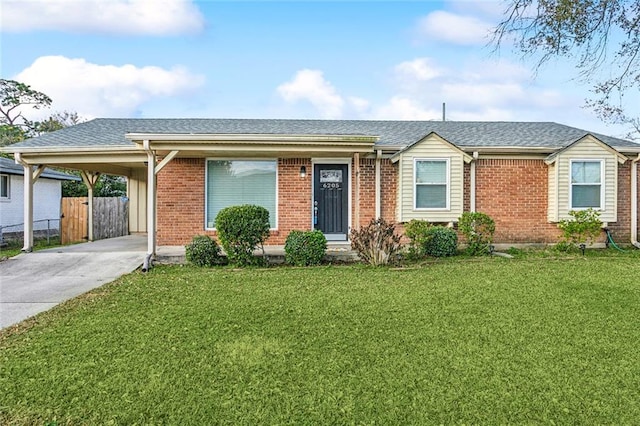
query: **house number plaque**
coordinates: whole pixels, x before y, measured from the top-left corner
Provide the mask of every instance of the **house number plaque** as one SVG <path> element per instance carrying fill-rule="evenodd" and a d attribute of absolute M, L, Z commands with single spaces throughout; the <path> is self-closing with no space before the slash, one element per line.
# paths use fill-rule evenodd
<path fill-rule="evenodd" d="M 341 189 L 343 179 L 342 174 L 342 170 L 320 170 L 320 183 L 322 189 Z"/>

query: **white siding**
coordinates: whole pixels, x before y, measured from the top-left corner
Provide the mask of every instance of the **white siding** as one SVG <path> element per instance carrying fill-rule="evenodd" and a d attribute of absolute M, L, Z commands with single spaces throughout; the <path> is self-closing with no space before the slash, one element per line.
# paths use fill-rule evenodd
<path fill-rule="evenodd" d="M 464 157 L 463 153 L 435 135 L 431 135 L 400 155 L 399 164 L 398 221 L 405 222 L 415 219 L 427 220 L 431 222 L 444 222 L 457 221 L 463 211 Z M 450 203 L 449 210 L 415 210 L 414 205 L 414 162 L 415 158 L 445 158 L 450 160 L 450 183 L 449 187 Z"/>
<path fill-rule="evenodd" d="M 35 181 L 34 188 L 34 196 L 33 215 L 34 221 L 49 219 L 53 219 L 50 224 L 52 229 L 59 229 L 59 224 L 61 201 L 61 181 L 41 177 Z M 4 227 L 11 225 L 23 224 L 24 220 L 24 180 L 23 176 L 17 175 L 10 175 L 10 199 L 6 200 L 0 200 L 0 225 Z M 47 222 L 34 222 L 34 230 L 40 230 L 47 229 Z M 23 231 L 23 226 L 7 228 L 4 232 L 14 232 Z"/>
<path fill-rule="evenodd" d="M 617 222 L 617 189 L 618 159 L 616 155 L 591 137 L 588 137 L 558 155 L 556 163 L 556 167 L 558 167 L 557 197 L 558 203 L 558 215 L 556 220 L 568 219 L 572 218 L 568 214 L 571 209 L 570 196 L 571 175 L 570 166 L 571 160 L 577 160 L 581 159 L 590 160 L 602 160 L 604 165 L 604 205 L 599 218 L 604 222 Z"/>

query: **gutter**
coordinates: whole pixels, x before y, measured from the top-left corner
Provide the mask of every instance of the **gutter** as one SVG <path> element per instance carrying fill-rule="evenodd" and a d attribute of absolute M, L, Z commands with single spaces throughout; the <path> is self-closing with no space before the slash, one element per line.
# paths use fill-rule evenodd
<path fill-rule="evenodd" d="M 640 160 L 640 154 L 638 154 L 638 157 L 631 161 L 631 167 L 631 244 L 640 250 L 640 244 L 638 241 L 638 163 Z"/>
<path fill-rule="evenodd" d="M 476 164 L 479 158 L 479 153 L 476 151 L 472 154 L 473 160 L 470 164 L 470 212 L 476 212 Z"/>
<path fill-rule="evenodd" d="M 152 259 L 155 257 L 156 245 L 156 174 L 155 170 L 156 164 L 156 157 L 155 153 L 151 148 L 148 138 L 143 141 L 143 148 L 147 155 L 147 240 L 148 248 L 143 267 L 143 271 L 148 271 L 152 264 Z"/>

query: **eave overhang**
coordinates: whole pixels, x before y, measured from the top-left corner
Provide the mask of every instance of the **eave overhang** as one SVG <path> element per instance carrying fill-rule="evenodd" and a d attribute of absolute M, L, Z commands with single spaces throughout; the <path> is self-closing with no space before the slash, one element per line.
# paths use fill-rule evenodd
<path fill-rule="evenodd" d="M 358 135 L 282 135 L 260 134 L 163 134 L 141 133 L 129 133 L 124 136 L 135 144 L 140 149 L 144 149 L 145 142 L 150 150 L 162 152 L 167 151 L 210 151 L 218 153 L 227 151 L 236 153 L 241 152 L 286 153 L 326 152 L 337 153 L 370 153 L 378 139 L 378 136 Z"/>

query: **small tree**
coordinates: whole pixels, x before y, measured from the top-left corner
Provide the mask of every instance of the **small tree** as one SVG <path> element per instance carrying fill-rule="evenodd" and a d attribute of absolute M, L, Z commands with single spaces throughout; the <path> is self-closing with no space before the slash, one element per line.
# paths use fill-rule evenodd
<path fill-rule="evenodd" d="M 400 243 L 401 236 L 395 233 L 395 225 L 386 222 L 383 218 L 379 219 L 372 219 L 368 225 L 359 230 L 351 230 L 351 247 L 358 253 L 362 260 L 374 266 L 385 265 L 395 260 L 402 247 Z"/>
<path fill-rule="evenodd" d="M 467 253 L 471 255 L 480 255 L 489 253 L 495 230 L 495 223 L 493 219 L 486 214 L 479 212 L 464 212 L 460 218 L 458 224 L 460 232 L 465 236 L 467 243 Z"/>
<path fill-rule="evenodd" d="M 263 207 L 255 205 L 241 205 L 228 207 L 221 210 L 216 217 L 215 221 L 216 227 L 220 241 L 226 253 L 230 263 L 239 266 L 243 266 L 256 265 L 262 262 L 252 254 L 259 247 L 261 247 L 264 255 L 263 243 L 270 235 L 269 211 Z"/>
<path fill-rule="evenodd" d="M 430 239 L 429 230 L 433 227 L 428 221 L 413 219 L 405 225 L 405 236 L 410 240 L 408 253 L 410 258 L 418 259 L 427 255 L 426 250 L 427 244 Z"/>
<path fill-rule="evenodd" d="M 602 222 L 599 217 L 600 212 L 590 208 L 585 210 L 573 210 L 568 213 L 573 218 L 562 220 L 558 223 L 558 227 L 562 232 L 561 241 L 557 248 L 567 250 L 579 247 L 582 245 L 592 245 L 597 237 L 602 231 Z"/>

